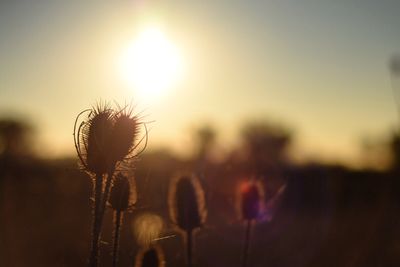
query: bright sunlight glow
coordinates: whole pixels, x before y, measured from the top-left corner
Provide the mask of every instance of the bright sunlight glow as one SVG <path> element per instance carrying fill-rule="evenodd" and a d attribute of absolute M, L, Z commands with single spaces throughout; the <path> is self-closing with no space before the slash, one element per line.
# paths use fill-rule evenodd
<path fill-rule="evenodd" d="M 121 60 L 121 72 L 125 80 L 130 84 L 134 86 L 134 88 L 141 97 L 146 99 L 158 97 L 174 85 L 182 76 L 182 58 L 177 48 L 173 45 L 159 28 L 155 27 L 150 27 L 142 30 L 129 46 L 123 54 Z"/>

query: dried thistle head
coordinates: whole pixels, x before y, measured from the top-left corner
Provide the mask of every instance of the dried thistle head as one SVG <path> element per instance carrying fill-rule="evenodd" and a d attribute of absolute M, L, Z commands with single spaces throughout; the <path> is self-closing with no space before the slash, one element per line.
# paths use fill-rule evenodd
<path fill-rule="evenodd" d="M 129 155 L 135 147 L 135 142 L 138 135 L 139 129 L 140 124 L 137 116 L 131 114 L 133 110 L 125 108 L 121 109 L 115 114 L 114 119 L 114 125 L 112 133 L 111 138 L 113 142 L 111 153 L 112 158 L 115 162 L 122 161 L 125 157 Z"/>
<path fill-rule="evenodd" d="M 74 127 L 74 141 L 78 156 L 84 169 L 91 173 L 98 174 L 105 174 L 114 168 L 120 162 L 128 158 L 132 157 L 132 153 L 141 142 L 145 139 L 145 145 L 140 153 L 144 150 L 147 144 L 147 129 L 145 123 L 139 122 L 139 118 L 132 114 L 132 109 L 125 107 L 117 110 L 112 109 L 106 104 L 100 104 L 91 109 L 81 112 L 76 119 Z M 146 130 L 146 134 L 135 144 L 138 134 L 139 128 L 142 124 Z M 78 122 L 84 114 L 89 114 L 79 124 Z"/>
<path fill-rule="evenodd" d="M 204 197 L 204 192 L 198 179 L 198 178 L 192 175 L 183 175 L 173 180 L 170 186 L 169 195 L 169 208 L 172 221 L 182 230 L 187 231 L 191 231 L 202 226 L 205 221 L 207 212 L 206 209 Z"/>
<path fill-rule="evenodd" d="M 135 204 L 136 200 L 136 190 L 134 180 L 129 178 L 125 175 L 119 172 L 114 178 L 112 187 L 110 192 L 109 201 L 110 205 L 114 210 L 123 212 L 127 210 Z"/>
<path fill-rule="evenodd" d="M 79 114 L 76 121 L 74 129 L 74 139 L 77 152 L 82 164 L 87 171 L 97 174 L 106 174 L 112 166 L 109 157 L 109 152 L 111 144 L 110 139 L 114 124 L 113 119 L 113 111 L 105 104 L 99 104 L 98 106 L 86 111 L 89 112 L 86 120 L 82 121 L 77 129 L 77 123 L 78 119 L 83 113 Z"/>
<path fill-rule="evenodd" d="M 153 246 L 146 249 L 142 249 L 138 254 L 136 258 L 135 267 L 165 267 L 165 259 L 164 254 L 160 246 L 154 245 Z"/>
<path fill-rule="evenodd" d="M 261 217 L 263 210 L 263 202 L 264 196 L 263 189 L 261 183 L 254 181 L 246 181 L 245 183 L 241 184 L 240 189 L 239 196 L 240 210 L 242 219 L 247 220 L 256 220 Z"/>

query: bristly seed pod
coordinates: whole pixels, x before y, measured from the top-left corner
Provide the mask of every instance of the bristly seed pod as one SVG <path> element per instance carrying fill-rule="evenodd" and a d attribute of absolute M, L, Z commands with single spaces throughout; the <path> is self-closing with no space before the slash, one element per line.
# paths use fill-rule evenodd
<path fill-rule="evenodd" d="M 263 200 L 263 192 L 261 184 L 254 182 L 247 182 L 240 187 L 241 211 L 242 219 L 247 220 L 256 220 L 261 216 L 262 212 L 263 204 L 262 206 Z"/>
<path fill-rule="evenodd" d="M 132 206 L 130 200 L 132 200 L 131 194 L 136 195 L 136 191 L 134 188 L 132 191 L 130 182 L 127 176 L 126 176 L 121 173 L 117 173 L 114 179 L 113 185 L 111 189 L 109 200 L 111 207 L 115 210 L 114 215 L 114 231 L 113 254 L 113 262 L 112 266 L 116 267 L 118 262 L 119 243 L 120 237 L 120 231 L 122 223 L 123 214 L 126 210 Z"/>
<path fill-rule="evenodd" d="M 172 181 L 169 193 L 169 205 L 171 220 L 181 229 L 185 231 L 191 231 L 203 225 L 206 217 L 206 210 L 204 198 L 204 192 L 197 177 L 185 175 L 180 177 L 174 181 Z"/>
<path fill-rule="evenodd" d="M 165 261 L 163 252 L 160 246 L 153 246 L 147 249 L 142 249 L 138 254 L 136 258 L 136 260 L 135 267 L 165 267 Z"/>
<path fill-rule="evenodd" d="M 133 181 L 126 176 L 121 173 L 117 173 L 117 174 L 114 178 L 113 184 L 111 190 L 109 200 L 110 205 L 115 211 L 119 211 L 123 212 L 130 208 L 136 201 L 136 192 L 134 192 L 135 189 L 133 185 Z"/>
<path fill-rule="evenodd" d="M 138 118 L 132 115 L 130 111 L 122 110 L 115 115 L 115 122 L 112 134 L 112 138 L 113 142 L 111 153 L 112 153 L 112 160 L 116 162 L 122 160 L 133 151 L 130 151 L 134 148 L 134 144 L 138 134 L 139 128 Z"/>
<path fill-rule="evenodd" d="M 105 106 L 99 106 L 93 110 L 88 117 L 88 121 L 83 125 L 82 132 L 82 140 L 78 140 L 78 144 L 83 141 L 85 152 L 80 155 L 83 164 L 87 169 L 90 172 L 98 174 L 104 174 L 108 172 L 110 167 L 109 157 L 110 139 L 113 126 L 113 121 L 112 119 L 113 115 L 111 110 Z"/>
<path fill-rule="evenodd" d="M 147 143 L 147 130 L 145 122 L 140 122 L 138 117 L 132 114 L 132 110 L 128 107 L 118 108 L 118 110 L 111 109 L 105 104 L 101 104 L 90 110 L 86 110 L 80 113 L 76 119 L 74 127 L 74 140 L 79 159 L 85 170 L 96 175 L 102 175 L 114 170 L 116 164 L 139 154 L 146 148 Z M 139 131 L 139 126 L 144 126 L 146 134 L 135 144 Z M 142 141 L 145 141 L 141 151 L 132 156 L 133 152 Z M 87 118 L 79 123 L 80 118 L 85 112 L 89 112 Z"/>

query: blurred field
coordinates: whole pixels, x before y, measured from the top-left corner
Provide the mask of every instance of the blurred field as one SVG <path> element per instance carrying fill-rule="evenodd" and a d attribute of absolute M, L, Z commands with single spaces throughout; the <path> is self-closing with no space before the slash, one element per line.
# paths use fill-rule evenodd
<path fill-rule="evenodd" d="M 400 196 L 398 173 L 393 172 L 351 171 L 341 167 L 323 166 L 316 165 L 304 167 L 281 165 L 272 173 L 264 172 L 267 200 L 281 184 L 287 183 L 286 191 L 270 222 L 258 222 L 252 234 L 249 262 L 252 266 L 398 266 L 400 259 L 400 232 L 399 228 Z M 91 211 L 90 207 L 91 183 L 87 175 L 79 171 L 75 159 L 44 161 L 32 157 L 12 158 L 2 157 L 1 162 L 1 229 L 1 266 L 85 266 L 89 250 Z M 244 236 L 244 226 L 237 218 L 235 207 L 235 191 L 240 177 L 246 173 L 246 165 L 228 160 L 219 164 L 206 161 L 190 160 L 180 160 L 164 151 L 144 154 L 135 166 L 139 198 L 136 209 L 125 217 L 122 233 L 120 266 L 132 266 L 138 247 L 133 236 L 130 223 L 135 216 L 146 211 L 158 213 L 163 217 L 167 226 L 162 236 L 176 235 L 158 242 L 165 250 L 167 266 L 183 266 L 184 254 L 180 235 L 176 233 L 170 223 L 166 199 L 170 177 L 178 170 L 197 169 L 206 191 L 208 214 L 206 226 L 195 235 L 195 266 L 239 266 L 241 249 Z M 112 220 L 111 211 L 106 214 L 101 256 L 106 267 L 111 263 Z"/>

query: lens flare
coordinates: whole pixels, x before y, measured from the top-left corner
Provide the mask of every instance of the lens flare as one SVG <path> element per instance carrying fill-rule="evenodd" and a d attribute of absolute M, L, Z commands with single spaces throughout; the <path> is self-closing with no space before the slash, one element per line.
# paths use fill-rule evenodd
<path fill-rule="evenodd" d="M 134 234 L 138 244 L 144 247 L 146 247 L 153 243 L 153 241 L 157 239 L 163 231 L 164 225 L 163 221 L 161 217 L 155 214 L 151 213 L 144 213 L 135 219 L 132 224 Z"/>

